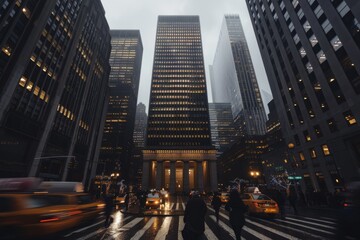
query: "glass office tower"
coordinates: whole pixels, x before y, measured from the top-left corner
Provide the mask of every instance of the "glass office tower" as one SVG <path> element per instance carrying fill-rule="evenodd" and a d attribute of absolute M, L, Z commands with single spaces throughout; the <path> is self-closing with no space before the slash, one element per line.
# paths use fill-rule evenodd
<path fill-rule="evenodd" d="M 284 138 L 288 145 L 294 171 L 304 179 L 300 182 L 304 190 L 311 191 L 333 192 L 337 188 L 341 188 L 344 184 L 359 176 L 360 160 L 360 128 L 359 124 L 360 114 L 360 2 L 349 0 L 334 0 L 330 1 L 310 0 L 305 1 L 295 0 L 270 0 L 266 1 L 254 0 L 248 0 L 247 5 L 270 83 Z"/>
<path fill-rule="evenodd" d="M 194 188 L 201 189 L 217 189 L 216 177 L 215 150 L 211 144 L 208 104 L 199 17 L 195 16 L 159 16 L 158 20 L 151 90 L 147 135 L 147 147 L 144 151 L 143 176 L 143 187 L 169 188 L 171 192 L 181 192 Z"/>

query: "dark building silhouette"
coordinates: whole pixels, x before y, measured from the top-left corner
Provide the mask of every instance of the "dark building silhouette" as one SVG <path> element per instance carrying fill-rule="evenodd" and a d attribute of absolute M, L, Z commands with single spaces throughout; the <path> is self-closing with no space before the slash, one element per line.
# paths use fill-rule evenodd
<path fill-rule="evenodd" d="M 217 154 L 218 156 L 222 154 L 234 140 L 235 136 L 235 129 L 233 117 L 231 109 L 231 103 L 209 103 L 209 111 L 211 131 L 212 143 L 218 151 Z"/>
<path fill-rule="evenodd" d="M 106 120 L 100 154 L 100 163 L 98 169 L 98 174 L 109 176 L 114 175 L 119 175 L 119 178 L 129 180 L 130 163 L 134 144 L 133 141 L 133 136 L 135 120 L 138 91 L 142 59 L 143 47 L 139 30 L 111 30 L 111 44 L 112 48 L 110 58 L 111 70 L 109 80 L 109 101 L 107 109 Z"/>
<path fill-rule="evenodd" d="M 109 64 L 110 48 L 110 34 L 103 7 L 99 0 L 48 1 L 40 0 L 25 0 L 21 1 L 2 1 L 0 11 L 0 44 L 1 48 L 0 57 L 0 165 L 0 176 L 7 177 L 38 176 L 45 179 L 58 180 L 83 181 L 84 183 L 95 174 L 96 164 L 104 114 L 103 110 L 106 102 L 107 85 L 110 68 Z"/>
<path fill-rule="evenodd" d="M 143 175 L 142 184 L 143 188 L 168 188 L 172 192 L 188 192 L 191 188 L 216 190 L 217 185 L 215 149 L 211 145 L 210 127 L 205 74 L 199 16 L 159 16 L 158 20 L 155 49 L 147 133 L 147 146 L 144 152 Z"/>
<path fill-rule="evenodd" d="M 269 1 L 249 0 L 247 4 L 270 84 L 286 145 L 290 147 L 291 159 L 295 160 L 296 173 L 303 177 L 302 188 L 311 191 L 332 191 L 355 177 L 359 177 L 360 157 L 360 99 L 360 2 L 352 0 L 343 0 L 321 1 L 317 0 L 299 1 Z"/>
<path fill-rule="evenodd" d="M 221 29 L 213 64 L 210 71 L 212 87 L 212 94 L 215 103 L 230 102 L 237 130 L 239 136 L 252 135 L 264 135 L 266 132 L 266 116 L 256 76 L 245 36 L 240 20 L 239 15 L 225 15 Z"/>

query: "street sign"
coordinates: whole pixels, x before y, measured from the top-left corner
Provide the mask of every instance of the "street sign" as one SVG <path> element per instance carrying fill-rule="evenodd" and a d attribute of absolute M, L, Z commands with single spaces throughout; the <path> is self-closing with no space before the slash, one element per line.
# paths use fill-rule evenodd
<path fill-rule="evenodd" d="M 302 176 L 288 176 L 288 180 L 301 180 L 302 178 Z"/>

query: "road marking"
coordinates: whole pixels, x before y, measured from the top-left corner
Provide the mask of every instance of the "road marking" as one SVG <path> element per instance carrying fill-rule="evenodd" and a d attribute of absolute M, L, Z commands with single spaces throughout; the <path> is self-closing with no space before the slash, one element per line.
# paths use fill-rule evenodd
<path fill-rule="evenodd" d="M 236 238 L 234 232 L 232 228 L 231 228 L 223 222 L 224 221 L 219 220 L 218 224 L 227 232 L 231 235 L 230 236 L 234 238 L 234 239 Z M 210 217 L 215 223 L 216 221 L 216 217 L 214 215 L 210 215 Z"/>
<path fill-rule="evenodd" d="M 254 225 L 262 228 L 263 229 L 267 230 L 276 234 L 280 236 L 284 237 L 288 239 L 298 240 L 300 238 L 296 238 L 296 237 L 280 231 L 266 226 L 262 224 L 252 221 L 248 219 L 246 219 L 246 221 Z"/>
<path fill-rule="evenodd" d="M 85 240 L 94 236 L 98 234 L 100 234 L 105 231 L 107 230 L 105 229 L 98 229 L 98 230 L 85 236 L 78 238 L 80 240 Z"/>
<path fill-rule="evenodd" d="M 205 222 L 205 231 L 204 233 L 208 240 L 218 240 L 218 239 L 215 235 L 211 230 L 207 224 Z"/>
<path fill-rule="evenodd" d="M 168 234 L 170 225 L 172 220 L 172 217 L 165 217 L 165 218 L 162 224 L 160 229 L 157 234 L 154 240 L 160 240 L 165 239 L 167 234 Z"/>
<path fill-rule="evenodd" d="M 269 238 L 262 234 L 246 226 L 243 226 L 243 230 L 244 230 L 253 235 L 263 240 L 271 240 L 271 238 Z M 226 219 L 229 220 L 229 217 L 226 215 L 220 212 L 218 213 Z M 214 210 L 213 209 L 209 207 L 210 210 L 214 212 Z M 215 216 L 210 216 L 212 217 L 216 220 Z"/>
<path fill-rule="evenodd" d="M 173 208 L 174 204 L 173 202 L 170 206 L 169 210 L 171 210 Z"/>
<path fill-rule="evenodd" d="M 183 221 L 184 217 L 182 216 L 179 217 L 178 233 L 178 240 L 183 240 L 182 233 L 182 231 L 184 227 L 184 219 Z"/>
<path fill-rule="evenodd" d="M 303 217 L 303 218 L 316 221 L 321 222 L 322 222 L 330 224 L 335 225 L 338 223 L 335 222 L 323 220 L 313 218 L 307 217 Z"/>
<path fill-rule="evenodd" d="M 179 210 L 179 203 L 176 203 L 176 210 Z"/>
<path fill-rule="evenodd" d="M 144 219 L 142 218 L 136 218 L 134 219 L 130 222 L 123 226 L 118 230 L 118 232 L 111 236 L 112 237 L 107 238 L 107 240 L 112 239 L 117 237 L 121 232 L 126 231 L 132 228 L 136 225 L 141 221 Z"/>
<path fill-rule="evenodd" d="M 141 230 L 140 230 L 130 239 L 133 240 L 138 240 L 144 235 L 145 231 L 151 227 L 154 222 L 155 218 L 153 217 L 152 217 Z"/>
<path fill-rule="evenodd" d="M 276 219 L 275 221 L 288 223 L 294 225 L 306 228 L 317 231 L 333 235 L 334 233 L 328 231 L 322 230 L 318 228 L 314 228 L 309 226 L 296 223 L 284 220 Z"/>
<path fill-rule="evenodd" d="M 182 203 L 183 210 L 185 210 L 185 205 L 186 204 Z"/>
<path fill-rule="evenodd" d="M 337 220 L 333 218 L 323 217 L 319 217 L 326 220 L 330 220 L 331 221 L 336 222 Z"/>
<path fill-rule="evenodd" d="M 325 225 L 317 223 L 306 221 L 293 218 L 289 217 L 286 217 L 286 219 L 288 219 L 298 222 L 306 223 L 322 227 L 332 229 L 337 229 L 334 227 Z"/>
<path fill-rule="evenodd" d="M 90 228 L 96 226 L 100 224 L 102 224 L 106 221 L 104 220 L 103 220 L 99 222 L 83 228 L 79 229 L 68 234 L 63 237 L 68 237 L 76 233 L 78 233 Z"/>

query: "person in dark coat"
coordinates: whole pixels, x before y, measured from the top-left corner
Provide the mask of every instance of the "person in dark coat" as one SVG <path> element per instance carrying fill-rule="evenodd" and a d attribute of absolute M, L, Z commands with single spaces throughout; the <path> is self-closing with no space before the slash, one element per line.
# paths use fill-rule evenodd
<path fill-rule="evenodd" d="M 200 193 L 196 192 L 193 192 L 191 197 L 188 201 L 186 205 L 184 216 L 184 221 L 185 225 L 183 230 L 182 233 L 184 240 L 199 240 L 204 238 L 205 224 L 205 216 L 207 211 L 207 207 L 205 201 L 200 197 Z"/>
<path fill-rule="evenodd" d="M 113 210 L 114 203 L 113 196 L 110 194 L 106 194 L 104 197 L 105 207 L 104 211 L 105 217 L 105 226 L 107 229 L 110 225 L 112 221 L 111 215 Z"/>
<path fill-rule="evenodd" d="M 240 197 L 239 191 L 235 190 L 231 190 L 229 200 L 225 206 L 225 210 L 229 211 L 229 220 L 236 237 L 236 240 L 241 240 L 241 233 L 242 229 L 245 224 L 245 218 L 244 214 L 247 210 L 247 208 Z"/>
<path fill-rule="evenodd" d="M 124 202 L 125 206 L 125 211 L 129 210 L 128 209 L 129 201 L 129 192 L 127 192 L 125 196 Z"/>
<path fill-rule="evenodd" d="M 215 193 L 212 200 L 211 204 L 215 211 L 216 220 L 218 223 L 219 219 L 219 211 L 222 204 L 219 194 L 220 193 Z"/>
<path fill-rule="evenodd" d="M 294 214 L 297 215 L 298 215 L 298 211 L 296 206 L 297 204 L 297 194 L 294 186 L 290 185 L 292 186 L 289 186 L 287 194 L 288 194 L 288 199 L 290 204 L 293 208 L 294 210 Z"/>

